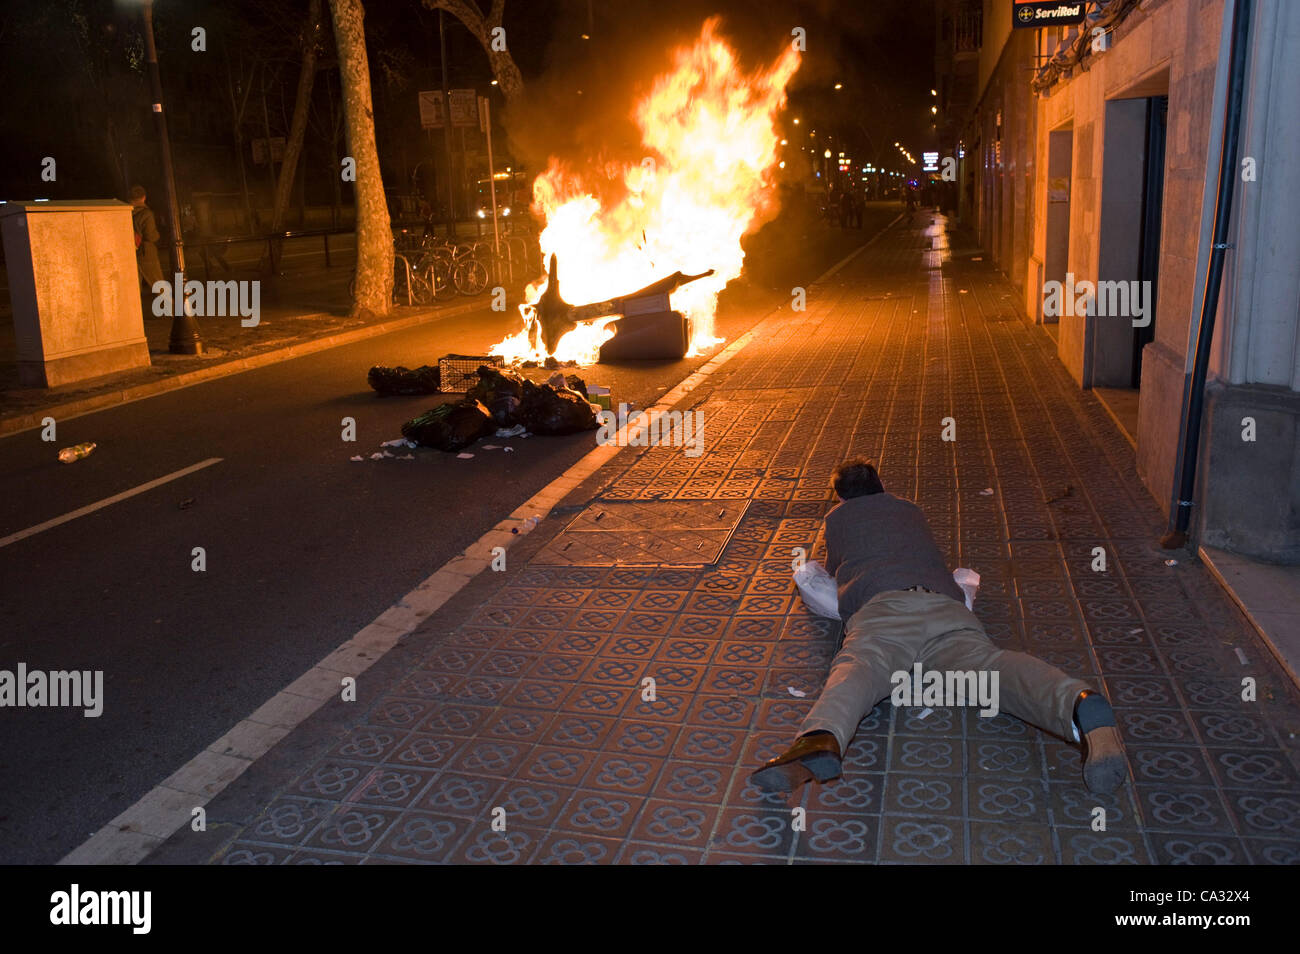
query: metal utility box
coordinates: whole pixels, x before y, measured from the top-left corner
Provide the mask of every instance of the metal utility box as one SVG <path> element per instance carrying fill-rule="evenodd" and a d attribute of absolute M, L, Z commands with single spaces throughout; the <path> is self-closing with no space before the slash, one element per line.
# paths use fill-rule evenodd
<path fill-rule="evenodd" d="M 151 364 L 145 337 L 130 205 L 114 200 L 87 200 L 83 201 L 11 202 L 0 204 L 0 221 L 13 315 L 20 383 L 28 387 L 55 387 Z"/>

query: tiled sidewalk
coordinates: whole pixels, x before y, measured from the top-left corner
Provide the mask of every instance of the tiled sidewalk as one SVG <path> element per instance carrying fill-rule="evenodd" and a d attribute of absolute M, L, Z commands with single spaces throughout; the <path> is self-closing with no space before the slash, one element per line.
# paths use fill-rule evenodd
<path fill-rule="evenodd" d="M 555 862 L 1292 863 L 1300 862 L 1299 708 L 1295 690 L 1207 572 L 1185 557 L 1171 567 L 1155 544 L 1164 521 L 1136 477 L 1133 452 L 1095 399 L 1077 389 L 1054 358 L 1046 335 L 1017 319 L 1010 290 L 988 267 L 949 252 L 943 226 L 920 214 L 913 230 L 895 229 L 809 295 L 807 312 L 782 315 L 689 398 L 704 417 L 705 455 L 688 459 L 678 448 L 626 449 L 603 471 L 603 498 L 748 498 L 749 509 L 718 563 L 705 569 L 514 566 L 481 606 L 444 635 L 344 733 L 297 766 L 297 777 L 258 782 L 259 807 L 230 827 L 208 860 L 221 863 Z M 825 677 L 838 632 L 803 609 L 790 580 L 791 548 L 811 546 L 831 498 L 826 481 L 834 464 L 853 453 L 878 458 L 886 487 L 921 504 L 952 564 L 975 568 L 984 580 L 975 608 L 996 643 L 1031 652 L 1083 678 L 1103 683 L 1120 717 L 1135 779 L 1114 797 L 1093 797 L 1081 784 L 1078 749 L 1004 715 L 984 720 L 973 710 L 876 709 L 861 724 L 840 780 L 786 797 L 763 795 L 746 782 L 749 771 L 787 745 Z M 1259 702 L 1241 701 L 1244 676 L 1256 679 Z M 657 702 L 641 700 L 645 677 L 657 680 Z M 1107 569 L 1093 571 L 1095 547 L 1105 548 Z M 948 417 L 955 421 L 956 442 L 940 440 Z M 1105 808 L 1105 831 L 1092 830 L 1097 807 Z"/>

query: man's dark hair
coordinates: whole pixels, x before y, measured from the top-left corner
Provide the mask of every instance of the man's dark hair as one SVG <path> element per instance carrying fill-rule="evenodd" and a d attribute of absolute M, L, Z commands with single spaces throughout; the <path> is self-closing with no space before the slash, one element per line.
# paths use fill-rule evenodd
<path fill-rule="evenodd" d="M 836 494 L 843 500 L 885 492 L 874 464 L 865 458 L 858 457 L 847 460 L 837 466 L 832 475 L 832 486 Z"/>
<path fill-rule="evenodd" d="M 135 185 L 130 188 L 129 194 L 131 199 L 141 199 L 146 197 L 146 191 L 141 185 Z"/>

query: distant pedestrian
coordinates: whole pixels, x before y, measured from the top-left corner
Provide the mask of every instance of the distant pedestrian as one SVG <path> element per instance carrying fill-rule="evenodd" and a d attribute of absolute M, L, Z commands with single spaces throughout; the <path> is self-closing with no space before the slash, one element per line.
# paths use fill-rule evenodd
<path fill-rule="evenodd" d="M 847 229 L 851 227 L 853 219 L 853 196 L 847 191 L 840 193 L 839 202 L 839 213 L 840 225 L 842 229 Z"/>
<path fill-rule="evenodd" d="M 136 185 L 130 188 L 130 196 L 139 278 L 141 285 L 142 300 L 146 305 L 145 314 L 150 315 L 153 311 L 148 306 L 152 301 L 154 283 L 164 281 L 157 245 L 161 238 L 153 211 L 146 204 L 147 195 L 143 187 Z"/>
<path fill-rule="evenodd" d="M 231 275 L 233 270 L 226 257 L 226 248 L 224 243 L 213 241 L 214 237 L 204 231 L 193 207 L 188 204 L 182 207 L 182 232 L 187 246 L 197 246 L 203 262 L 205 280 L 211 271 L 211 263 L 213 259 L 221 266 L 226 276 Z"/>

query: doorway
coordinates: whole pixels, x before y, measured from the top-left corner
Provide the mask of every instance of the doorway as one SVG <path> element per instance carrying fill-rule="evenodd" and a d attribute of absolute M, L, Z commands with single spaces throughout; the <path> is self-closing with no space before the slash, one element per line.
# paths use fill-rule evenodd
<path fill-rule="evenodd" d="M 1050 132 L 1048 140 L 1048 167 L 1046 229 L 1046 242 L 1043 267 L 1043 284 L 1053 281 L 1065 285 L 1069 259 L 1070 205 L 1073 140 L 1073 128 Z M 1059 322 L 1059 314 L 1047 315 L 1043 313 L 1042 296 L 1045 292 L 1040 288 L 1038 310 L 1042 323 L 1055 324 Z"/>

